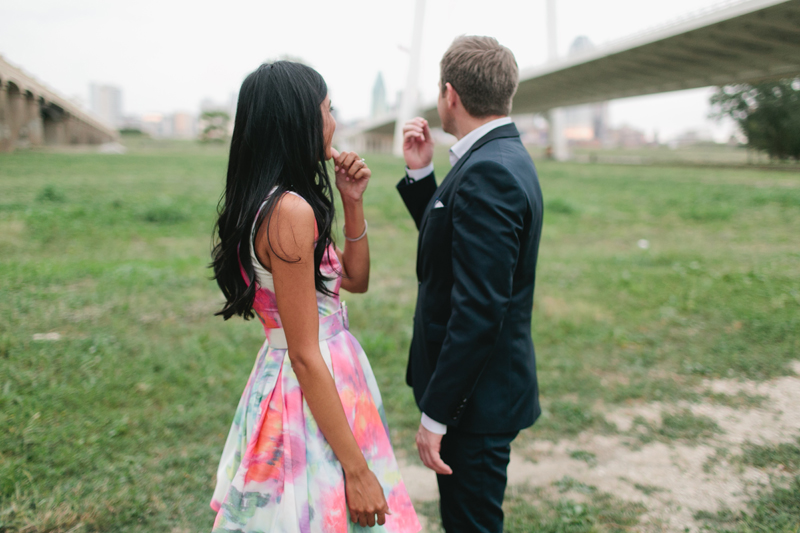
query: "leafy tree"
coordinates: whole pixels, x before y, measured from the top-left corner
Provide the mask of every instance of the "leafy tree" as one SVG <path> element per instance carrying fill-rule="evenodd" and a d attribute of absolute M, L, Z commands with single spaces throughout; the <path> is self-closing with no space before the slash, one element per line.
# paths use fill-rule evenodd
<path fill-rule="evenodd" d="M 719 88 L 711 98 L 712 116 L 719 118 L 728 116 L 737 122 L 746 136 L 750 147 L 765 151 L 773 158 L 784 160 L 789 158 L 800 159 L 800 78 L 754 84 L 745 84 L 731 85 Z"/>
<path fill-rule="evenodd" d="M 216 141 L 217 142 L 223 142 L 227 138 L 228 132 L 228 128 L 230 117 L 226 111 L 204 111 L 200 117 L 200 123 L 202 130 L 200 136 L 200 140 L 204 142 Z"/>

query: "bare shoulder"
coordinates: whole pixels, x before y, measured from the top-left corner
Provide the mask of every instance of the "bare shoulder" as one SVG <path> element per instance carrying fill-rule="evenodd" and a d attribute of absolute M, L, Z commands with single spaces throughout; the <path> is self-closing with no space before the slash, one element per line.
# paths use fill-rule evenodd
<path fill-rule="evenodd" d="M 298 252 L 303 248 L 313 245 L 315 237 L 315 217 L 313 209 L 302 197 L 287 193 L 282 196 L 275 206 L 269 216 L 269 238 L 279 244 L 279 248 L 287 252 Z"/>
<path fill-rule="evenodd" d="M 309 203 L 299 195 L 289 193 L 285 193 L 278 201 L 273 212 L 273 216 L 276 215 L 288 217 L 291 221 L 299 223 L 310 222 L 313 224 L 315 218 L 313 209 Z"/>

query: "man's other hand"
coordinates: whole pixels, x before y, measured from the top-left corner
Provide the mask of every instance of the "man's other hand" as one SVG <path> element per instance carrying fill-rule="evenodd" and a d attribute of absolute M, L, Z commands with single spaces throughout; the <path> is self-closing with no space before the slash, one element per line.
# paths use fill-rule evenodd
<path fill-rule="evenodd" d="M 439 474 L 448 475 L 452 474 L 452 469 L 442 461 L 440 454 L 442 435 L 433 433 L 420 424 L 418 432 L 416 435 L 416 443 L 421 460 L 427 467 Z"/>
<path fill-rule="evenodd" d="M 407 167 L 410 169 L 418 169 L 426 167 L 432 162 L 434 145 L 428 123 L 424 118 L 417 117 L 405 123 L 403 127 L 403 152 Z"/>

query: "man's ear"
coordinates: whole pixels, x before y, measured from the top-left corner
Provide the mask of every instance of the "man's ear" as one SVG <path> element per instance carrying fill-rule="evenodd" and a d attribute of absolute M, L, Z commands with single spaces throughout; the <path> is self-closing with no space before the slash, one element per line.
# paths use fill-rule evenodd
<path fill-rule="evenodd" d="M 445 85 L 445 99 L 449 108 L 453 108 L 460 102 L 460 98 L 457 92 L 449 82 Z"/>

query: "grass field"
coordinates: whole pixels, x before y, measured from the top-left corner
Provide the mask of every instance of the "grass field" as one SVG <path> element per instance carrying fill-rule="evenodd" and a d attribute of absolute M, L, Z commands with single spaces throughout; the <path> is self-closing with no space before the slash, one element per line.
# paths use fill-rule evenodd
<path fill-rule="evenodd" d="M 208 508 L 216 466 L 234 409 L 264 335 L 259 324 L 212 317 L 220 305 L 220 294 L 207 269 L 216 204 L 222 189 L 227 155 L 220 146 L 140 142 L 126 155 L 70 154 L 23 152 L 0 156 L 0 532 L 91 531 L 191 532 L 209 530 L 214 513 Z M 760 402 L 756 395 L 725 395 L 703 388 L 704 378 L 738 378 L 761 381 L 792 374 L 789 364 L 800 356 L 800 174 L 737 169 L 560 164 L 537 161 L 546 204 L 533 322 L 544 414 L 535 427 L 522 433 L 519 443 L 570 438 L 584 431 L 619 432 L 603 415 L 607 408 L 652 402 L 715 402 L 744 407 Z M 415 296 L 416 231 L 394 188 L 403 164 L 387 155 L 367 156 L 374 175 L 365 200 L 373 262 L 370 292 L 347 298 L 353 331 L 369 354 L 383 393 L 397 452 L 411 460 L 418 413 L 403 378 Z M 509 531 L 635 531 L 640 509 L 590 488 L 587 504 L 543 497 L 534 490 L 517 490 L 509 497 Z M 753 498 L 746 511 L 697 516 L 712 531 L 796 531 L 800 516 L 800 480 L 795 465 L 773 489 Z M 717 431 L 710 421 L 678 409 L 659 426 L 643 420 L 636 431 L 642 443 L 702 440 Z M 797 462 L 798 447 L 746 449 L 743 463 L 767 469 L 774 454 Z M 437 155 L 437 167 L 443 176 L 447 155 Z"/>

